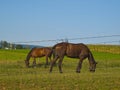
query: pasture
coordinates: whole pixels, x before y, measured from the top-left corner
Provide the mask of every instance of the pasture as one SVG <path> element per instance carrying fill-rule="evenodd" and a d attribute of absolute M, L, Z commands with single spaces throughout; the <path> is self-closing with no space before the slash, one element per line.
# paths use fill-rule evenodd
<path fill-rule="evenodd" d="M 45 69 L 45 59 L 44 57 L 39 59 L 37 59 L 37 65 L 35 68 L 31 67 L 32 68 L 26 68 L 25 65 L 24 61 L 29 50 L 23 50 L 25 49 L 17 50 L 0 50 L 0 90 L 119 90 L 120 88 L 120 46 L 113 46 L 105 45 L 107 46 L 97 45 L 93 45 L 95 46 L 89 45 L 90 49 L 91 49 L 95 59 L 98 63 L 96 68 L 96 72 L 94 73 L 89 72 L 89 64 L 87 59 L 85 60 L 84 61 L 82 66 L 81 73 L 77 73 L 75 72 L 78 61 L 77 59 L 74 59 L 66 57 L 64 58 L 62 66 L 63 70 L 63 74 L 59 73 L 59 71 L 57 65 L 54 66 L 53 71 L 52 73 L 49 73 L 49 67 L 48 65 Z M 33 60 L 31 59 L 30 65 L 31 65 Z"/>

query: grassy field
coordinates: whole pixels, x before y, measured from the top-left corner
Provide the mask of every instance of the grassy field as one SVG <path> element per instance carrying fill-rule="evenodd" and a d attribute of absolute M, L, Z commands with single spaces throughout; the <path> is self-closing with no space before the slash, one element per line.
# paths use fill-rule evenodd
<path fill-rule="evenodd" d="M 89 72 L 89 64 L 87 59 L 83 62 L 83 66 L 81 70 L 81 73 L 76 73 L 75 71 L 78 61 L 77 59 L 73 59 L 65 57 L 63 61 L 63 66 L 62 64 L 63 72 L 62 74 L 59 73 L 57 65 L 53 68 L 53 72 L 51 73 L 49 73 L 49 65 L 46 69 L 44 66 L 45 62 L 45 58 L 41 58 L 40 60 L 37 60 L 37 64 L 36 68 L 26 68 L 24 62 L 24 61 L 29 50 L 0 50 L 0 90 L 119 90 L 120 88 L 120 47 L 116 49 L 116 46 L 112 46 L 110 50 L 106 49 L 111 46 L 104 46 L 104 51 L 98 48 L 103 48 L 102 46 L 88 46 L 90 47 L 95 58 L 98 63 L 97 65 L 96 72 L 94 73 Z M 114 50 L 114 52 L 111 52 L 111 50 Z M 31 60 L 31 65 L 32 63 L 32 58 Z"/>

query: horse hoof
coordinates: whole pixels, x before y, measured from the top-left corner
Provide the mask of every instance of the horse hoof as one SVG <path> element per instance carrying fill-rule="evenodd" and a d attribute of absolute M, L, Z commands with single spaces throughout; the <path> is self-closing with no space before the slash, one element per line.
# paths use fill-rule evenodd
<path fill-rule="evenodd" d="M 62 73 L 64 72 L 59 72 Z"/>
<path fill-rule="evenodd" d="M 52 70 L 50 70 L 49 73 L 52 73 Z"/>
<path fill-rule="evenodd" d="M 76 71 L 76 73 L 80 73 L 80 71 Z"/>
<path fill-rule="evenodd" d="M 35 68 L 36 68 L 36 66 L 32 67 Z"/>

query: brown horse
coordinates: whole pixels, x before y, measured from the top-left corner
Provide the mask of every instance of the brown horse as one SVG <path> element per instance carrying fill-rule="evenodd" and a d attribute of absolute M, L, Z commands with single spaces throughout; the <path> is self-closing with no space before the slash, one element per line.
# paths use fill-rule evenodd
<path fill-rule="evenodd" d="M 52 72 L 53 67 L 57 60 L 59 59 L 58 65 L 59 69 L 59 72 L 62 73 L 62 69 L 61 66 L 63 59 L 65 55 L 71 58 L 79 58 L 79 62 L 77 67 L 76 70 L 77 73 L 80 73 L 80 68 L 81 70 L 83 60 L 86 58 L 88 58 L 90 64 L 90 68 L 89 68 L 91 72 L 95 72 L 96 66 L 97 63 L 95 61 L 93 56 L 91 52 L 87 46 L 81 43 L 79 44 L 75 44 L 63 42 L 61 43 L 57 43 L 59 44 L 54 45 L 52 49 L 54 54 L 55 54 L 55 56 L 51 64 L 50 68 L 50 72 Z"/>
<path fill-rule="evenodd" d="M 44 47 L 42 48 L 35 48 L 31 49 L 26 58 L 25 63 L 28 68 L 29 66 L 29 61 L 31 57 L 34 58 L 33 65 L 34 67 L 36 64 L 36 58 L 44 57 L 45 55 L 46 59 L 46 65 L 48 65 L 48 56 L 51 62 L 51 58 L 52 50 L 51 48 Z"/>

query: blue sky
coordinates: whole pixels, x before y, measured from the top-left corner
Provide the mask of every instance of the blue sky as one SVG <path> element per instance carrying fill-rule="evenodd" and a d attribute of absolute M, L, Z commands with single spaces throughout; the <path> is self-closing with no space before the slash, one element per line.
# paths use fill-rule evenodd
<path fill-rule="evenodd" d="M 33 41 L 50 40 L 75 38 L 90 37 L 98 36 L 111 35 L 119 35 L 120 33 L 120 0 L 0 0 L 0 40 L 5 40 L 9 42 L 20 42 Z M 111 37 L 113 38 L 92 39 L 70 41 L 70 42 L 81 43 L 79 42 L 88 43 L 96 43 L 110 41 L 120 40 L 119 37 Z M 57 42 L 36 42 L 34 43 L 29 43 L 27 44 L 48 45 L 52 45 L 56 43 Z"/>

